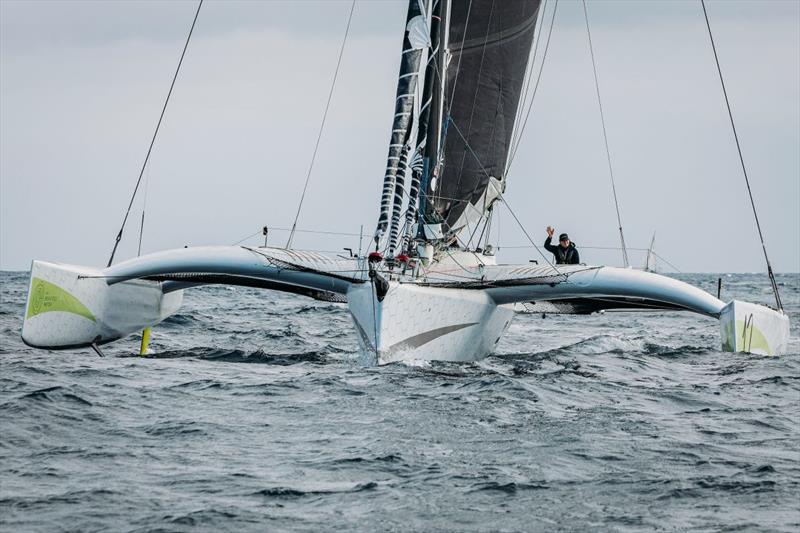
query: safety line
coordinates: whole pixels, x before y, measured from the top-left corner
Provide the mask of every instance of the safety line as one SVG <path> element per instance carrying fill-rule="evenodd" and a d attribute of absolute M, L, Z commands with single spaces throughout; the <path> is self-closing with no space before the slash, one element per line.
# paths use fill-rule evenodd
<path fill-rule="evenodd" d="M 601 250 L 621 250 L 621 248 L 616 246 L 589 246 L 581 245 L 580 249 Z M 651 253 L 678 273 L 682 273 L 684 272 L 653 250 Z M 505 249 L 526 249 L 535 248 L 535 246 L 525 245 L 518 245 L 500 246 L 496 246 L 496 250 Z M 647 248 L 629 247 L 628 251 L 640 251 L 647 252 L 651 250 Z"/>
<path fill-rule="evenodd" d="M 294 229 L 295 233 L 304 233 L 326 235 L 354 237 L 359 237 L 363 234 L 355 233 L 340 232 L 319 230 L 299 229 Z M 263 230 L 259 228 L 259 230 L 240 239 L 231 245 L 234 246 L 246 241 L 251 238 L 255 237 L 257 235 L 263 235 Z M 277 227 L 267 226 L 269 231 L 275 231 L 288 232 L 292 231 L 292 228 Z"/>

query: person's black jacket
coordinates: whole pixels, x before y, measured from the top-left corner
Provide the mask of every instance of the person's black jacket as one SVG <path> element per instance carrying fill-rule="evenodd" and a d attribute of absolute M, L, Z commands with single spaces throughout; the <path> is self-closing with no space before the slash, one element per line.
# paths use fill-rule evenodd
<path fill-rule="evenodd" d="M 580 262 L 579 254 L 574 243 L 571 241 L 569 247 L 565 249 L 559 245 L 551 245 L 552 237 L 548 236 L 544 244 L 545 249 L 554 254 L 555 258 L 556 264 L 579 264 Z"/>

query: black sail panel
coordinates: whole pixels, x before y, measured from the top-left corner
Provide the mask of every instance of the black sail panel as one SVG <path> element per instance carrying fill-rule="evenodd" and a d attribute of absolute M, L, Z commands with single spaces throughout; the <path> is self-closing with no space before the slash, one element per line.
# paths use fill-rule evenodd
<path fill-rule="evenodd" d="M 433 208 L 445 222 L 445 230 L 453 228 L 470 203 L 482 211 L 484 206 L 478 206 L 492 177 L 502 181 L 531 48 L 540 4 L 540 0 L 453 0 L 447 22 L 449 29 L 448 49 L 452 55 L 446 67 L 444 98 L 443 152 L 437 172 L 436 190 L 428 190 L 428 196 L 434 199 Z"/>

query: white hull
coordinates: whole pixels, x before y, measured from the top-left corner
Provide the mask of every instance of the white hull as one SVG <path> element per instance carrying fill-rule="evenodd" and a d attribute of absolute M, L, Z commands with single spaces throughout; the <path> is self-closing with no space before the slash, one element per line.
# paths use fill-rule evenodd
<path fill-rule="evenodd" d="M 97 269 L 33 261 L 28 301 L 21 336 L 28 345 L 50 349 L 77 348 L 114 341 L 160 322 L 179 308 L 183 290 L 199 285 L 220 283 L 291 292 L 324 301 L 347 303 L 355 323 L 365 364 L 383 364 L 401 360 L 477 361 L 492 353 L 514 315 L 514 304 L 521 301 L 538 312 L 563 312 L 583 314 L 603 309 L 635 308 L 689 311 L 720 319 L 724 350 L 769 354 L 785 353 L 789 332 L 789 320 L 783 313 L 758 305 L 735 302 L 729 306 L 706 292 L 675 279 L 629 269 L 575 265 L 548 266 L 491 264 L 491 259 L 470 252 L 450 251 L 442 258 L 414 269 L 385 266 L 381 260 L 369 266 L 366 259 L 275 248 L 206 247 L 165 251 L 138 258 L 104 269 Z"/>
<path fill-rule="evenodd" d="M 348 293 L 348 305 L 357 330 L 364 364 L 385 364 L 402 360 L 437 360 L 466 362 L 479 360 L 491 354 L 514 315 L 513 306 L 496 304 L 483 290 L 444 289 L 392 281 L 388 292 L 383 300 L 379 301 L 371 284 L 354 285 Z"/>

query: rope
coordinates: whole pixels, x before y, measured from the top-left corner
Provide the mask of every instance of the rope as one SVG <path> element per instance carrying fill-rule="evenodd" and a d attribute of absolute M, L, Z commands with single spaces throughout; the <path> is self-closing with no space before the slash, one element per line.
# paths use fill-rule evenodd
<path fill-rule="evenodd" d="M 287 241 L 286 248 L 290 247 L 293 239 L 297 223 L 299 218 L 318 150 L 336 83 L 338 76 L 345 46 L 351 25 L 355 4 L 355 0 L 353 0 L 351 6 L 345 32 L 339 52 L 334 76 L 332 81 L 318 135 L 305 181 L 299 204 L 297 210 L 289 237 Z"/>
<path fill-rule="evenodd" d="M 767 252 L 756 208 L 739 141 L 726 88 L 721 70 L 716 48 L 712 33 L 704 0 L 701 0 L 701 3 L 716 64 L 732 129 L 750 201 L 767 267 L 768 274 L 777 304 L 778 309 L 783 311 L 783 307 L 778 288 Z"/>
<path fill-rule="evenodd" d="M 112 263 L 119 244 L 122 238 L 124 228 L 130 214 L 131 209 L 138 190 L 161 124 L 171 95 L 187 49 L 201 8 L 204 0 L 200 0 L 182 52 L 159 118 L 140 172 L 124 218 L 121 226 L 116 238 L 107 266 L 110 267 Z"/>
<path fill-rule="evenodd" d="M 619 205 L 616 190 L 606 129 L 600 94 L 599 84 L 593 47 L 589 28 L 588 13 L 585 0 L 582 0 L 582 2 L 591 57 L 599 109 L 605 146 L 611 183 L 617 218 L 623 257 L 623 263 L 626 268 L 629 266 L 629 261 L 623 233 Z"/>

